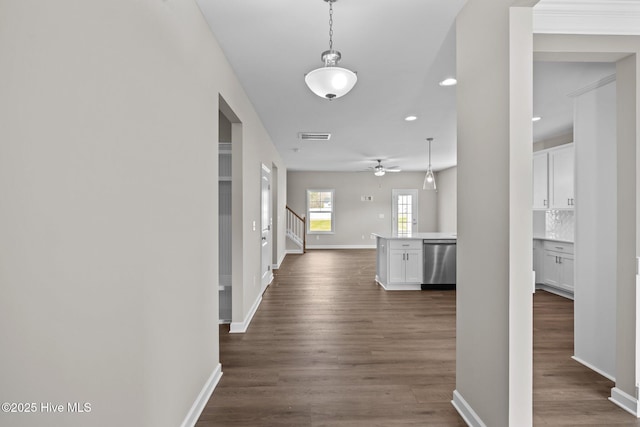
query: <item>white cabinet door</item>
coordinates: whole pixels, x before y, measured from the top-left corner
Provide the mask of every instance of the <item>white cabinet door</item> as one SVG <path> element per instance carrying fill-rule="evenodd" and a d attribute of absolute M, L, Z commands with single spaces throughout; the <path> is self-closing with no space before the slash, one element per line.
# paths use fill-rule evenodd
<path fill-rule="evenodd" d="M 560 272 L 560 286 L 563 288 L 574 291 L 574 258 L 568 255 L 564 254 L 560 258 L 559 268 Z"/>
<path fill-rule="evenodd" d="M 545 209 L 549 208 L 548 187 L 548 152 L 533 154 L 533 209 Z"/>
<path fill-rule="evenodd" d="M 405 278 L 405 252 L 402 250 L 389 250 L 389 283 L 403 283 Z"/>
<path fill-rule="evenodd" d="M 573 208 L 575 200 L 574 187 L 574 149 L 572 145 L 571 146 L 551 151 L 549 153 L 551 199 L 550 208 Z"/>
<path fill-rule="evenodd" d="M 389 256 L 389 284 L 420 284 L 422 281 L 422 251 L 413 249 L 406 250 L 392 249 Z"/>
<path fill-rule="evenodd" d="M 545 254 L 542 243 L 538 240 L 534 240 L 533 247 L 533 268 L 535 272 L 535 277 L 536 283 L 544 283 L 544 256 Z"/>
<path fill-rule="evenodd" d="M 545 250 L 544 253 L 543 271 L 544 276 L 543 283 L 554 286 L 558 286 L 560 282 L 558 263 L 558 257 L 556 252 Z"/>
<path fill-rule="evenodd" d="M 410 250 L 405 252 L 405 282 L 410 283 L 422 283 L 422 252 L 418 250 Z"/>
<path fill-rule="evenodd" d="M 546 249 L 544 251 L 544 278 L 543 283 L 570 292 L 574 292 L 574 264 L 573 245 L 569 244 L 558 244 L 559 251 Z M 547 246 L 552 246 L 555 244 L 550 244 Z"/>

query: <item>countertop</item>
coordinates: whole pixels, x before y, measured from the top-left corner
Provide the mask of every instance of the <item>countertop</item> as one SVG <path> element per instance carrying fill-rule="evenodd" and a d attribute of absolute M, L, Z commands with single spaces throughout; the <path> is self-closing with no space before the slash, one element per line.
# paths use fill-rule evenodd
<path fill-rule="evenodd" d="M 409 235 L 400 235 L 389 233 L 372 233 L 372 235 L 383 239 L 392 240 L 429 240 L 446 239 L 450 239 L 457 240 L 457 234 L 453 233 L 417 232 L 419 233 L 413 233 Z"/>
<path fill-rule="evenodd" d="M 561 239 L 550 236 L 534 236 L 533 239 L 536 240 L 540 240 L 553 241 L 561 243 L 569 243 L 573 244 L 574 242 L 570 240 L 565 239 Z"/>

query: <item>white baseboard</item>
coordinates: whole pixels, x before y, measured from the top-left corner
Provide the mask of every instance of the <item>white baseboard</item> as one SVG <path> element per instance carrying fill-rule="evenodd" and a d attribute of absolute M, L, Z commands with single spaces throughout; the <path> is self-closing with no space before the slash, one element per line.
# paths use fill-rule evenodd
<path fill-rule="evenodd" d="M 422 289 L 421 284 L 384 284 L 376 273 L 375 280 L 380 286 L 387 291 L 397 291 L 420 290 Z"/>
<path fill-rule="evenodd" d="M 458 391 L 454 389 L 453 395 L 453 399 L 451 402 L 452 404 L 459 414 L 467 424 L 468 426 L 473 427 L 486 427 L 485 423 L 481 419 L 475 412 Z"/>
<path fill-rule="evenodd" d="M 302 249 L 286 249 L 285 252 L 287 254 L 302 254 L 304 253 Z"/>
<path fill-rule="evenodd" d="M 377 246 L 374 244 L 370 245 L 307 245 L 307 250 L 312 249 L 310 250 L 317 249 L 376 249 Z"/>
<path fill-rule="evenodd" d="M 230 329 L 229 333 L 245 333 L 248 328 L 250 323 L 262 300 L 261 294 L 256 300 L 243 321 L 244 322 L 231 322 Z"/>
<path fill-rule="evenodd" d="M 214 370 L 204 385 L 204 386 L 197 397 L 181 425 L 181 427 L 194 427 L 204 408 L 215 388 L 219 382 L 222 375 L 221 364 L 218 363 Z"/>
<path fill-rule="evenodd" d="M 611 389 L 611 397 L 609 397 L 609 400 L 626 411 L 638 418 L 640 418 L 640 407 L 638 399 L 635 398 L 616 387 Z"/>
<path fill-rule="evenodd" d="M 574 300 L 574 294 L 572 293 L 556 287 L 544 284 L 538 283 L 535 285 L 537 289 L 542 290 L 564 297 L 568 299 Z"/>
<path fill-rule="evenodd" d="M 579 358 L 574 355 L 572 358 L 574 360 L 588 368 L 594 371 L 615 383 L 615 377 L 609 374 L 589 363 Z"/>
<path fill-rule="evenodd" d="M 277 262 L 277 264 L 274 264 L 271 268 L 276 270 L 279 269 L 287 254 L 287 251 L 285 251 Z"/>

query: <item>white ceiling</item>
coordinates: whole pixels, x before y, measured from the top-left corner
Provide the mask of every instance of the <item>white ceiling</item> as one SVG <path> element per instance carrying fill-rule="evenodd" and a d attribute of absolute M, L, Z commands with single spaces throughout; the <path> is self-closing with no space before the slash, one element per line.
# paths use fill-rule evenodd
<path fill-rule="evenodd" d="M 432 164 L 435 171 L 456 165 L 456 136 L 455 87 L 440 87 L 437 82 L 455 74 L 455 17 L 466 0 L 340 0 L 334 3 L 334 48 L 342 52 L 340 65 L 358 72 L 358 82 L 353 90 L 342 98 L 330 101 L 317 97 L 304 84 L 304 74 L 321 66 L 320 53 L 328 49 L 328 3 L 322 0 L 281 0 L 276 3 L 259 0 L 197 0 L 211 28 L 285 162 L 290 170 L 359 171 L 375 165 L 375 159 L 381 159 L 386 166 L 398 166 L 406 171 L 424 171 L 427 165 L 427 137 L 435 137 L 432 147 Z M 534 114 L 543 116 L 543 120 L 534 124 L 534 141 L 570 131 L 573 113 L 571 100 L 565 95 L 616 71 L 611 64 L 536 63 L 534 67 Z M 331 140 L 327 142 L 303 142 L 298 139 L 298 132 L 331 132 Z M 406 122 L 403 118 L 410 114 L 418 116 L 418 121 Z"/>

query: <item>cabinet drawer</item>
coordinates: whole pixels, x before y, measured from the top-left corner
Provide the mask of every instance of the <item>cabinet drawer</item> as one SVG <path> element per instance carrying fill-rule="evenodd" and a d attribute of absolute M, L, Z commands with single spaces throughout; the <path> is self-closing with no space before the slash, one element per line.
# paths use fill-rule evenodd
<path fill-rule="evenodd" d="M 544 244 L 544 249 L 546 250 L 564 253 L 569 254 L 573 254 L 574 250 L 573 249 L 573 244 L 569 243 L 564 243 L 549 241 L 545 241 Z"/>
<path fill-rule="evenodd" d="M 391 240 L 389 245 L 390 249 L 402 249 L 406 250 L 411 249 L 422 249 L 422 240 L 416 239 L 418 240 Z"/>

